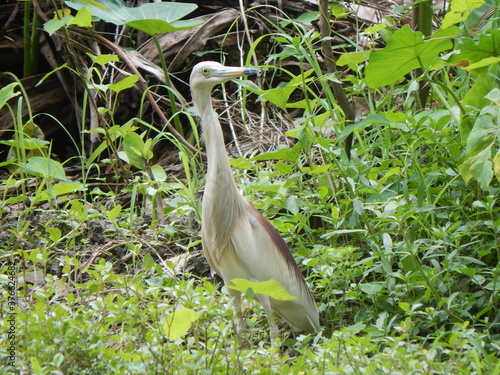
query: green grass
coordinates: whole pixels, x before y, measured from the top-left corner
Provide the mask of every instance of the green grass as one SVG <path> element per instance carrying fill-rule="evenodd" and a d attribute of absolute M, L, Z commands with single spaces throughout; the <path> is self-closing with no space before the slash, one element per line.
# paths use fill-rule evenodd
<path fill-rule="evenodd" d="M 312 335 L 294 333 L 281 323 L 279 348 L 270 348 L 268 323 L 260 306 L 250 302 L 244 312 L 248 328 L 240 348 L 231 304 L 224 290 L 210 277 L 201 255 L 199 191 L 204 184 L 200 160 L 167 134 L 136 118 L 120 125 L 111 117 L 103 142 L 86 161 L 82 151 L 82 181 L 69 191 L 62 166 L 50 153 L 51 147 L 28 132 L 33 115 L 26 120 L 9 107 L 15 127 L 12 146 L 18 157 L 8 162 L 11 177 L 0 182 L 5 189 L 0 204 L 0 275 L 3 284 L 0 359 L 0 372 L 9 372 L 9 341 L 14 341 L 17 371 L 33 374 L 316 374 L 500 374 L 500 241 L 499 175 L 498 84 L 488 80 L 499 71 L 493 64 L 483 72 L 469 72 L 444 61 L 416 77 L 414 71 L 381 89 L 366 87 L 366 60 L 346 63 L 343 74 L 322 76 L 322 63 L 317 59 L 322 40 L 297 21 L 267 22 L 276 31 L 255 41 L 250 52 L 258 49 L 260 43 L 272 43 L 262 88 L 242 81 L 244 111 L 255 110 L 259 98 L 270 114 L 262 123 L 290 121 L 282 126 L 291 145 L 282 145 L 252 157 L 247 156 L 232 161 L 239 186 L 249 201 L 270 219 L 289 244 L 318 304 L 323 331 Z M 173 179 L 152 163 L 152 146 L 166 139 L 177 147 L 185 179 Z M 334 79 L 342 80 L 348 97 L 365 101 L 368 110 L 347 128 L 328 82 Z M 131 172 L 123 190 L 105 189 L 103 166 L 109 165 L 116 177 Z M 420 81 L 432 84 L 427 109 L 420 111 L 415 99 Z M 178 256 L 190 253 L 196 263 L 184 274 L 176 268 Z M 118 155 L 136 166 L 136 173 L 127 170 L 115 160 L 104 155 Z M 297 61 L 295 73 L 280 67 L 281 60 Z M 457 45 L 470 35 L 459 23 Z M 174 312 L 192 313 L 190 322 L 175 319 Z M 31 154 L 25 146 L 38 144 L 43 157 Z M 11 316 L 15 315 L 15 338 L 8 337 Z M 351 153 L 346 152 L 345 140 L 354 137 Z M 350 40 L 342 48 L 362 49 Z M 194 120 L 185 112 L 189 127 L 195 129 Z M 178 335 L 172 334 L 171 323 L 180 326 Z M 90 185 L 90 181 L 102 181 L 102 189 Z M 113 107 L 102 111 L 113 117 Z M 13 97 L 12 87 L 2 92 Z M 491 35 L 486 28 L 477 34 Z"/>

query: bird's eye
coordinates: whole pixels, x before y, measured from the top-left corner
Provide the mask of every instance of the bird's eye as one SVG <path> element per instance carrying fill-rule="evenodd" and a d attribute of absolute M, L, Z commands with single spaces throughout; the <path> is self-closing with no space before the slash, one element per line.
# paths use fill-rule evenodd
<path fill-rule="evenodd" d="M 203 68 L 202 71 L 203 75 L 207 75 L 205 76 L 209 75 L 209 71 L 210 72 L 208 68 Z"/>

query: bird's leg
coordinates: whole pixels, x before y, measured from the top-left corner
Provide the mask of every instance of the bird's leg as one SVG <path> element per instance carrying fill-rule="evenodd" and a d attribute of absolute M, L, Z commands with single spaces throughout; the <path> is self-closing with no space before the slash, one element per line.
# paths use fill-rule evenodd
<path fill-rule="evenodd" d="M 244 342 L 243 337 L 245 333 L 246 329 L 245 330 L 245 325 L 241 309 L 241 292 L 229 289 L 228 290 L 229 294 L 232 299 L 234 308 L 236 314 L 237 320 L 237 328 L 238 342 L 240 346 L 242 346 Z"/>
<path fill-rule="evenodd" d="M 263 295 L 259 295 L 258 299 L 262 305 L 267 315 L 270 326 L 270 333 L 271 347 L 275 347 L 276 345 L 276 338 L 278 337 L 279 331 L 277 326 L 274 320 L 271 306 L 270 301 L 268 296 Z"/>

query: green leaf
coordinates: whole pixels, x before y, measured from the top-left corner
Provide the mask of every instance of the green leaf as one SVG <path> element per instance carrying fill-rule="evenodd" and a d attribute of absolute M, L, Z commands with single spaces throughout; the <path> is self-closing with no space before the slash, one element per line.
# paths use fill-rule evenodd
<path fill-rule="evenodd" d="M 117 55 L 103 54 L 96 56 L 93 55 L 89 53 L 86 54 L 92 59 L 93 63 L 101 65 L 105 65 L 112 61 L 116 62 L 120 61 Z"/>
<path fill-rule="evenodd" d="M 48 232 L 49 234 L 49 238 L 52 240 L 50 241 L 56 242 L 61 238 L 62 234 L 60 229 L 52 227 L 46 227 L 47 234 Z"/>
<path fill-rule="evenodd" d="M 87 219 L 88 215 L 88 211 L 84 205 L 83 203 L 76 199 L 75 199 L 71 201 L 71 208 L 70 210 L 77 220 L 84 221 Z"/>
<path fill-rule="evenodd" d="M 19 85 L 16 81 L 7 85 L 0 90 L 0 109 L 5 105 L 7 101 L 14 97 L 20 95 L 20 92 L 14 92 L 15 88 Z"/>
<path fill-rule="evenodd" d="M 292 195 L 286 198 L 286 207 L 288 211 L 295 215 L 299 212 L 300 208 L 300 202 L 297 196 L 296 195 Z"/>
<path fill-rule="evenodd" d="M 154 267 L 156 263 L 151 254 L 147 253 L 146 253 L 143 258 L 142 263 L 143 267 L 147 270 L 148 270 Z M 163 279 L 161 279 L 161 281 L 159 284 L 159 286 L 161 286 L 163 281 Z"/>
<path fill-rule="evenodd" d="M 248 159 L 239 157 L 240 158 L 229 159 L 230 164 L 233 168 L 244 169 L 250 169 L 252 166 L 252 164 Z"/>
<path fill-rule="evenodd" d="M 43 27 L 44 29 L 49 35 L 50 36 L 57 31 L 62 27 L 67 25 L 68 24 L 73 20 L 73 16 L 69 15 L 67 15 L 60 19 L 52 19 L 44 23 Z"/>
<path fill-rule="evenodd" d="M 53 195 L 54 194 L 58 196 L 63 195 L 65 195 L 80 190 L 84 190 L 85 186 L 82 184 L 78 182 L 70 182 L 64 181 L 66 182 L 62 182 L 55 184 L 52 188 Z"/>
<path fill-rule="evenodd" d="M 370 53 L 370 51 L 360 51 L 362 52 L 357 52 L 345 53 L 340 56 L 336 63 L 338 66 L 342 66 L 347 65 L 351 68 L 352 67 L 350 66 L 355 67 L 356 64 L 359 64 L 366 61 L 369 57 Z"/>
<path fill-rule="evenodd" d="M 110 9 L 106 6 L 96 1 L 92 0 L 80 0 L 80 2 L 90 5 L 94 7 L 102 8 L 103 9 L 108 10 Z"/>
<path fill-rule="evenodd" d="M 34 150 L 46 148 L 46 146 L 51 143 L 42 139 L 34 138 L 24 138 L 18 141 L 13 139 L 12 139 L 4 141 L 0 141 L 0 144 L 4 144 L 9 146 L 11 147 L 20 148 L 21 146 L 21 141 L 22 143 L 22 147 L 27 150 Z"/>
<path fill-rule="evenodd" d="M 472 13 L 472 10 L 481 6 L 484 4 L 484 0 L 452 0 L 450 6 L 449 10 L 446 14 L 443 20 L 442 24 L 442 28 L 445 29 L 453 25 L 463 21 Z"/>
<path fill-rule="evenodd" d="M 72 25 L 75 25 L 81 27 L 91 27 L 92 25 L 92 14 L 89 8 L 90 7 L 85 6 L 80 9 L 75 16 L 71 22 Z"/>
<path fill-rule="evenodd" d="M 374 295 L 379 293 L 384 289 L 384 285 L 382 283 L 378 283 L 374 282 L 372 283 L 368 283 L 360 284 L 359 286 L 361 290 L 365 293 L 369 295 Z"/>
<path fill-rule="evenodd" d="M 24 170 L 27 174 L 28 173 L 51 179 L 56 178 L 56 179 L 67 180 L 63 166 L 58 162 L 46 157 L 41 157 L 35 156 L 30 158 L 29 158 Z"/>
<path fill-rule="evenodd" d="M 496 82 L 486 75 L 480 75 L 477 79 L 473 86 L 469 89 L 465 96 L 462 100 L 461 104 L 465 107 L 472 107 L 480 109 L 491 103 L 486 97 L 487 94 L 496 87 Z"/>
<path fill-rule="evenodd" d="M 170 340 L 174 340 L 182 336 L 190 329 L 192 325 L 201 315 L 201 313 L 198 313 L 191 309 L 187 308 L 182 308 L 172 313 L 167 314 L 165 322 L 163 328 L 166 335 Z"/>
<path fill-rule="evenodd" d="M 491 117 L 487 115 L 480 115 L 477 119 L 472 130 L 471 131 L 467 140 L 466 147 L 466 154 L 469 156 L 474 156 L 479 152 L 492 145 L 495 140 L 496 125 L 494 123 Z"/>
<path fill-rule="evenodd" d="M 188 21 L 178 21 L 197 8 L 197 4 L 170 2 L 147 3 L 138 7 L 130 8 L 121 0 L 101 0 L 94 2 L 95 5 L 88 4 L 81 0 L 72 0 L 64 2 L 70 7 L 74 9 L 80 9 L 85 6 L 89 7 L 93 16 L 97 17 L 107 22 L 117 25 L 127 25 L 147 33 L 151 35 L 159 33 L 168 32 L 190 28 L 202 23 L 202 21 L 186 20 Z"/>
<path fill-rule="evenodd" d="M 163 182 L 166 181 L 167 177 L 164 168 L 157 164 L 151 166 L 151 171 L 153 175 L 154 180 L 159 182 Z"/>
<path fill-rule="evenodd" d="M 369 33 L 376 33 L 383 29 L 385 29 L 388 27 L 386 23 L 384 22 L 382 22 L 366 28 L 365 27 L 364 32 Z"/>
<path fill-rule="evenodd" d="M 293 173 L 293 169 L 292 165 L 280 161 L 276 163 L 274 167 L 275 170 L 282 174 L 291 174 Z"/>
<path fill-rule="evenodd" d="M 497 180 L 500 182 L 500 152 L 499 150 L 493 159 L 493 168 L 494 174 Z"/>
<path fill-rule="evenodd" d="M 246 293 L 248 289 L 252 289 L 255 294 L 260 294 L 268 296 L 276 300 L 281 300 L 285 301 L 296 300 L 296 297 L 291 296 L 287 291 L 278 281 L 274 280 L 270 280 L 262 282 L 252 282 L 248 280 L 244 279 L 232 279 L 231 282 L 235 285 L 227 285 L 226 287 L 230 289 L 239 291 L 243 293 Z"/>
<path fill-rule="evenodd" d="M 122 207 L 121 205 L 117 205 L 111 209 L 108 213 L 108 219 L 112 222 L 114 222 L 120 213 L 122 209 Z"/>
<path fill-rule="evenodd" d="M 317 20 L 318 20 L 319 16 L 319 11 L 315 11 L 311 12 L 306 12 L 299 15 L 294 21 L 296 21 L 302 23 L 306 25 L 310 25 Z"/>
<path fill-rule="evenodd" d="M 199 25 L 203 22 L 196 20 L 183 20 L 177 21 L 170 23 L 163 20 L 157 19 L 145 19 L 143 20 L 139 20 L 127 22 L 126 25 L 146 33 L 152 35 L 159 33 L 165 33 L 172 32 L 185 29 L 189 29 Z M 148 3 L 143 5 L 149 5 Z"/>
<path fill-rule="evenodd" d="M 300 150 L 302 149 L 302 145 L 299 142 L 290 149 L 288 148 L 282 148 L 275 151 L 268 152 L 260 154 L 250 159 L 252 161 L 258 161 L 279 160 L 293 162 L 295 162 L 300 154 Z"/>
<path fill-rule="evenodd" d="M 141 137 L 136 133 L 132 132 L 128 132 L 123 139 L 123 147 L 128 159 L 128 162 L 132 164 L 137 168 L 142 169 L 144 168 L 143 161 L 143 157 L 146 156 L 141 154 L 144 149 L 145 144 Z"/>
<path fill-rule="evenodd" d="M 456 27 L 446 31 L 448 32 L 439 31 L 434 34 L 430 40 L 424 40 L 422 32 L 414 31 L 407 25 L 404 25 L 401 29 L 395 32 L 388 42 L 386 47 L 381 50 L 374 51 L 370 54 L 369 63 L 366 69 L 366 85 L 371 88 L 376 88 L 394 83 L 403 78 L 408 73 L 417 68 L 422 68 L 427 69 L 437 62 L 439 53 L 445 50 L 452 48 L 452 41 L 444 37 L 454 35 L 457 31 Z"/>
<path fill-rule="evenodd" d="M 468 157 L 459 167 L 459 170 L 465 182 L 468 182 L 471 178 L 475 178 L 480 184 L 481 188 L 486 189 L 489 185 L 493 176 L 493 164 L 491 160 L 491 145 L 478 153 Z"/>
<path fill-rule="evenodd" d="M 116 93 L 120 93 L 122 91 L 126 89 L 132 88 L 139 79 L 139 74 L 129 76 L 125 77 L 120 81 L 116 83 L 112 84 L 108 86 L 109 89 L 115 91 Z"/>
<path fill-rule="evenodd" d="M 291 94 L 300 86 L 305 83 L 309 82 L 313 79 L 308 78 L 313 72 L 312 68 L 311 70 L 304 72 L 304 74 L 295 76 L 288 82 L 284 83 L 278 87 L 267 90 L 264 90 L 257 86 L 253 82 L 247 81 L 237 81 L 241 86 L 246 88 L 250 91 L 258 95 L 259 95 L 259 100 L 262 100 L 270 102 L 280 108 L 283 109 L 287 108 L 287 104 Z"/>
<path fill-rule="evenodd" d="M 400 308 L 404 311 L 408 313 L 411 311 L 410 304 L 406 302 L 399 302 L 398 304 Z"/>
<path fill-rule="evenodd" d="M 448 60 L 450 64 L 458 66 L 476 74 L 483 74 L 488 72 L 489 66 L 497 66 L 500 59 L 500 29 L 495 29 L 489 34 L 481 34 L 478 41 L 468 38 L 461 38 L 456 48 L 460 53 L 451 55 Z"/>
<path fill-rule="evenodd" d="M 341 4 L 337 3 L 329 3 L 330 12 L 334 17 L 338 19 L 341 18 L 346 18 L 347 16 L 348 15 L 352 13 L 351 11 L 347 11 Z"/>

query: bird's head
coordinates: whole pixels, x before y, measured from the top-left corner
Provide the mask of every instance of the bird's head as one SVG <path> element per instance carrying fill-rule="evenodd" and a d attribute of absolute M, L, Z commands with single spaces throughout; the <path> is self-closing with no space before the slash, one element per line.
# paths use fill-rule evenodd
<path fill-rule="evenodd" d="M 215 85 L 246 75 L 256 74 L 260 71 L 258 69 L 241 67 L 229 67 L 213 61 L 203 61 L 194 66 L 190 78 L 190 84 L 192 89 L 212 89 Z"/>

